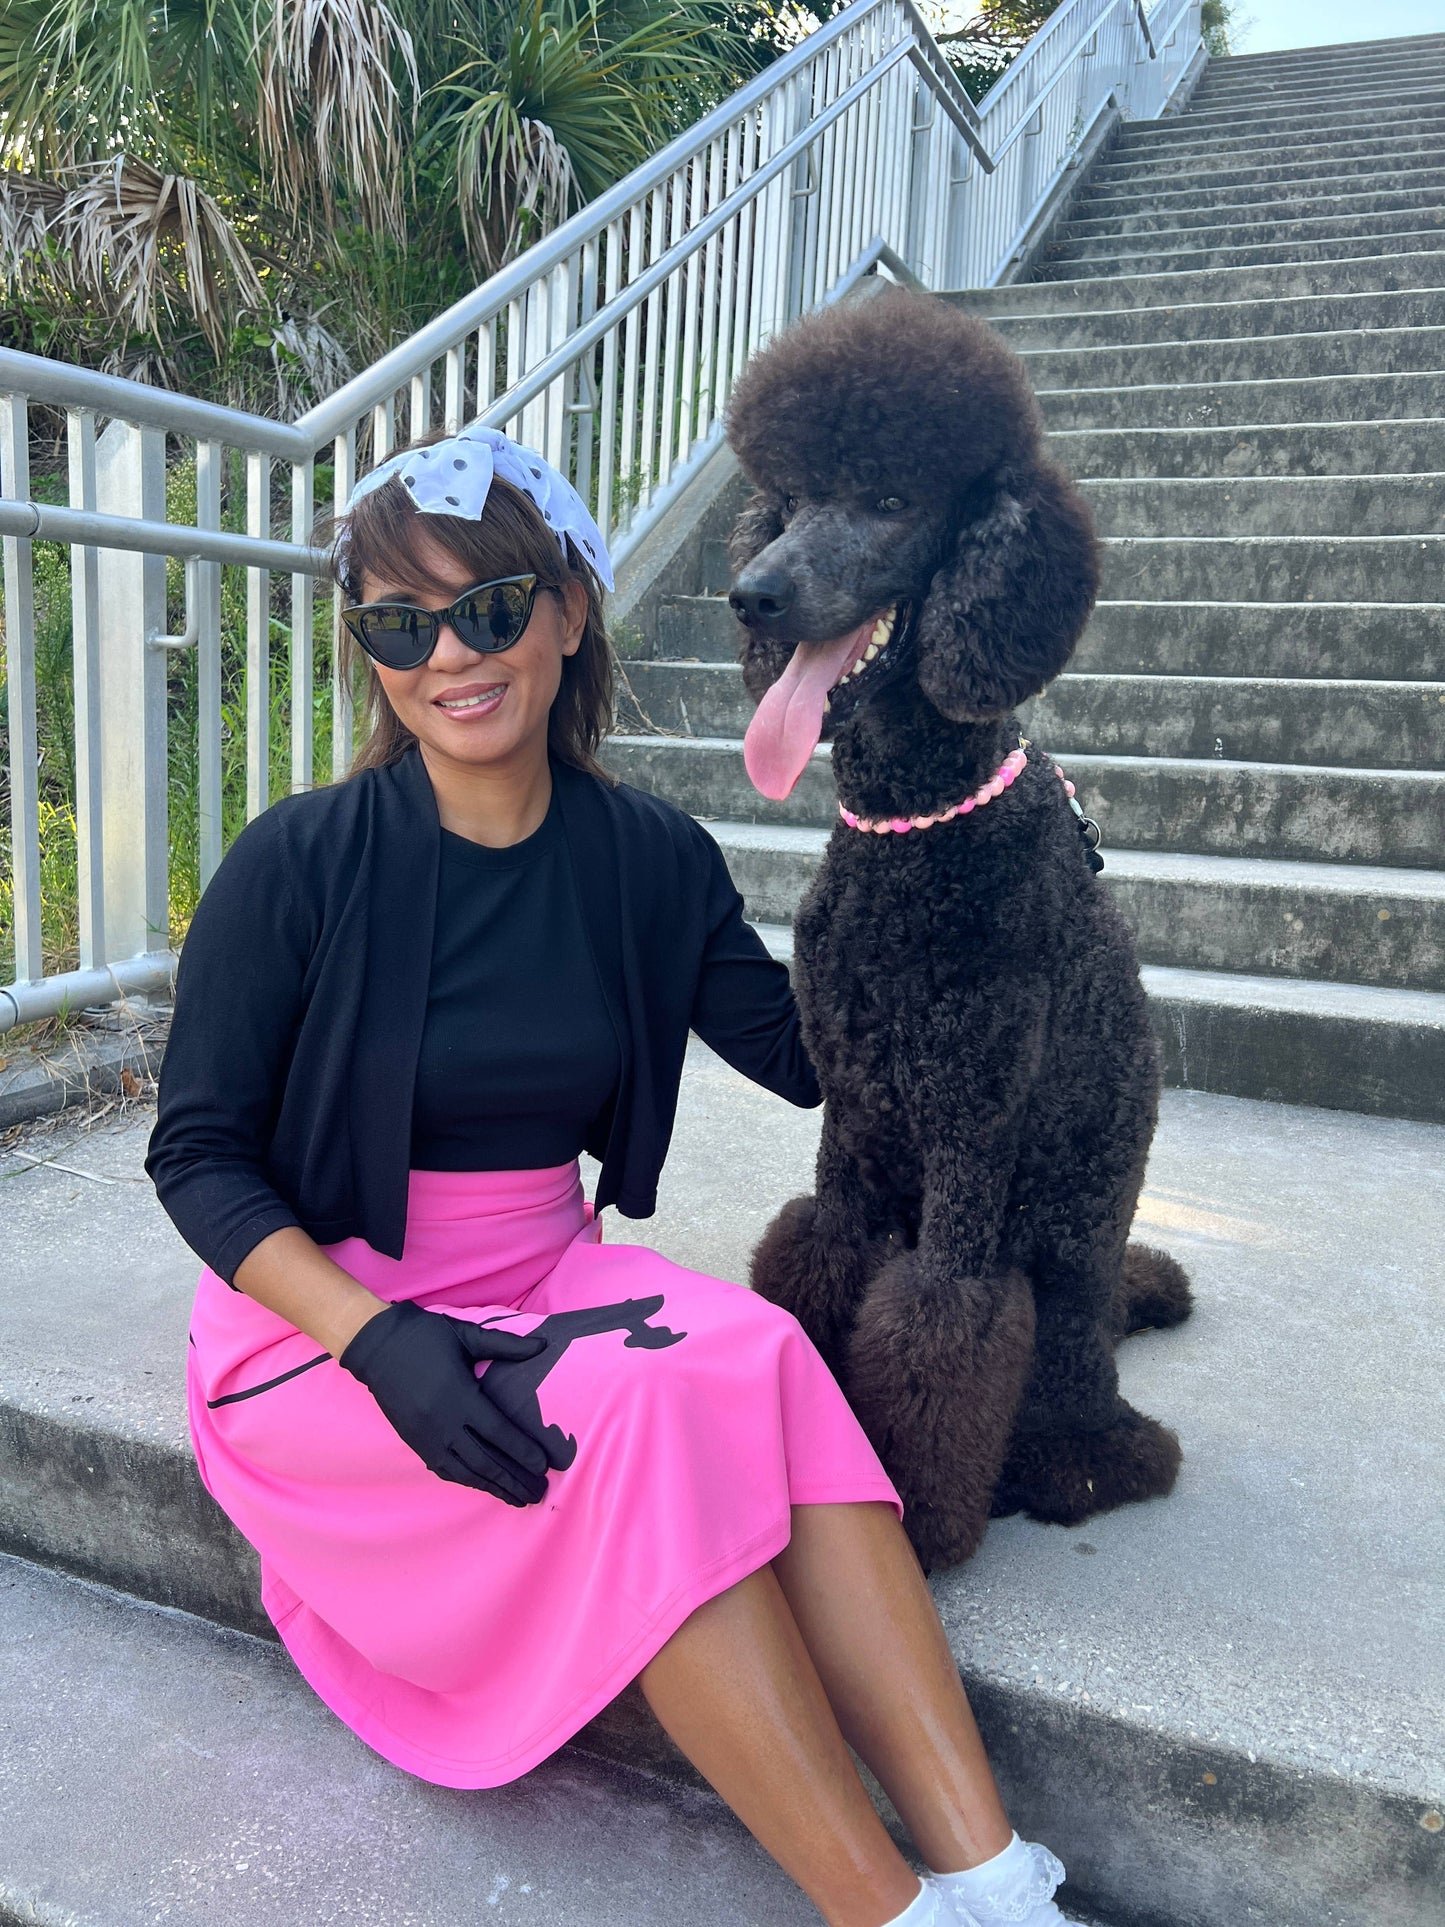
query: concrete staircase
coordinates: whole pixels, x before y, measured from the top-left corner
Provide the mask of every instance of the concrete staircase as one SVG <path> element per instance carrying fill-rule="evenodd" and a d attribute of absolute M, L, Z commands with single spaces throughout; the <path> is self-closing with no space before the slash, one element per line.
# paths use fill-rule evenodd
<path fill-rule="evenodd" d="M 1124 131 L 1094 170 L 1030 283 L 952 297 L 989 319 L 1027 361 L 1056 450 L 1088 493 L 1106 549 L 1103 596 L 1071 669 L 1025 712 L 1027 732 L 1060 758 L 1105 832 L 1106 879 L 1135 927 L 1171 1082 L 1219 1092 L 1438 1121 L 1445 1116 L 1445 35 L 1213 62 L 1184 113 Z M 612 739 L 612 766 L 710 820 L 757 920 L 786 926 L 825 843 L 834 797 L 825 748 L 784 807 L 767 805 L 745 781 L 739 741 L 751 709 L 738 674 L 720 542 L 662 605 L 628 674 L 635 702 L 629 733 Z"/>

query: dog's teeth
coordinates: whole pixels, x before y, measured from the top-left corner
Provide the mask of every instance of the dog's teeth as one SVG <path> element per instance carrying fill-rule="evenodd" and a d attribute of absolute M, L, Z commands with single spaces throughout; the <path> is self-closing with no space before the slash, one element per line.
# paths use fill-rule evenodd
<path fill-rule="evenodd" d="M 876 640 L 870 643 L 866 651 L 864 660 L 870 662 L 875 659 L 883 645 Z"/>
<path fill-rule="evenodd" d="M 875 647 L 884 645 L 890 639 L 892 628 L 892 616 L 883 616 L 876 621 L 872 632 L 872 642 Z"/>

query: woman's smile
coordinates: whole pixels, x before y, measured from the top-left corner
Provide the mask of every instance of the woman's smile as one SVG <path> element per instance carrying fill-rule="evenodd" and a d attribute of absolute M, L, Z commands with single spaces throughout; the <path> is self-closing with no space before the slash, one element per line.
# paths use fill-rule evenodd
<path fill-rule="evenodd" d="M 469 725 L 495 714 L 507 692 L 507 685 L 505 681 L 485 684 L 469 684 L 461 688 L 449 689 L 433 699 L 434 706 L 439 708 L 453 720 Z"/>

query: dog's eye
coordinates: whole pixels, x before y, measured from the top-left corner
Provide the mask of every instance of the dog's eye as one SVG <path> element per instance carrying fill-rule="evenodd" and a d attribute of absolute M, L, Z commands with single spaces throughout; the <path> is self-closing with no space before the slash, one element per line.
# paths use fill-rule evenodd
<path fill-rule="evenodd" d="M 877 505 L 879 510 L 886 513 L 895 513 L 905 508 L 906 505 L 902 499 L 896 496 L 888 496 L 881 499 Z"/>
<path fill-rule="evenodd" d="M 792 515 L 797 509 L 799 497 L 793 493 L 784 497 L 783 508 L 785 514 Z"/>

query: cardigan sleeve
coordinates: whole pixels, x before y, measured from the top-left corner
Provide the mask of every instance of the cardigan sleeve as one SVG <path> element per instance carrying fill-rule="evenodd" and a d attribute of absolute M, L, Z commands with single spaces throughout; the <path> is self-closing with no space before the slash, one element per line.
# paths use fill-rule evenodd
<path fill-rule="evenodd" d="M 706 936 L 691 1017 L 691 1029 L 729 1064 L 755 1082 L 801 1107 L 814 1107 L 823 1101 L 816 1076 L 803 1044 L 797 1007 L 786 966 L 771 956 L 756 929 L 745 920 L 742 897 L 733 882 L 719 846 L 700 825 L 693 825 L 705 848 L 707 865 Z"/>
<path fill-rule="evenodd" d="M 171 1030 L 160 1073 L 157 1116 L 145 1164 L 162 1205 L 191 1249 L 229 1284 L 248 1253 L 270 1233 L 299 1223 L 291 1204 L 276 1191 L 266 1172 L 267 1155 L 303 1004 L 307 968 L 317 937 L 317 918 L 295 889 L 280 810 L 260 815 L 236 840 L 203 893 L 181 950 Z"/>

